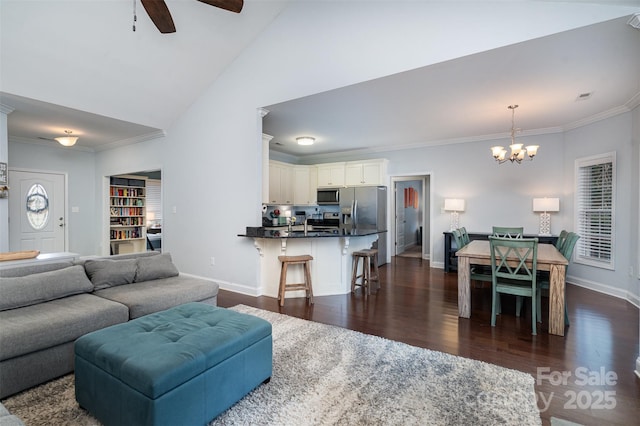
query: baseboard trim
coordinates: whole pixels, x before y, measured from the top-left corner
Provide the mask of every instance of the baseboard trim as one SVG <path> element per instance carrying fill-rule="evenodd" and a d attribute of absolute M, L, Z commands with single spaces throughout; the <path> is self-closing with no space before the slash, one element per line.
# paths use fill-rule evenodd
<path fill-rule="evenodd" d="M 220 289 L 227 290 L 233 292 L 256 297 L 260 295 L 257 288 L 250 287 L 245 285 L 238 284 L 216 279 L 214 278 L 204 277 L 192 274 L 185 273 L 181 273 L 181 274 L 189 277 L 207 280 L 215 282 L 219 284 Z"/>
<path fill-rule="evenodd" d="M 622 289 L 608 285 L 568 275 L 566 279 L 567 283 L 568 283 L 594 291 L 618 298 L 626 300 L 638 308 L 640 308 L 640 298 L 627 290 Z"/>

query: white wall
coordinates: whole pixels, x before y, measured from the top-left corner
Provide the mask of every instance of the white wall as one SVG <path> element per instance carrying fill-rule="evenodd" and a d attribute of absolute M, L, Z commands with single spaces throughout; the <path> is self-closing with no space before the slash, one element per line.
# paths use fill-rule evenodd
<path fill-rule="evenodd" d="M 565 132 L 564 148 L 565 156 L 563 167 L 566 172 L 564 179 L 565 191 L 571 195 L 567 200 L 567 212 L 566 219 L 574 222 L 573 194 L 575 181 L 574 171 L 575 159 L 613 151 L 616 151 L 616 195 L 614 249 L 615 270 L 613 271 L 572 263 L 568 271 L 568 280 L 590 288 L 633 300 L 638 304 L 637 288 L 632 290 L 632 281 L 636 280 L 629 272 L 632 267 L 634 271 L 638 253 L 632 252 L 633 242 L 637 235 L 634 231 L 638 225 L 637 204 L 634 200 L 638 185 L 637 176 L 634 171 L 638 164 L 634 153 L 632 133 L 633 129 L 633 114 L 629 112 L 576 129 Z M 635 182 L 632 180 L 635 173 Z"/>

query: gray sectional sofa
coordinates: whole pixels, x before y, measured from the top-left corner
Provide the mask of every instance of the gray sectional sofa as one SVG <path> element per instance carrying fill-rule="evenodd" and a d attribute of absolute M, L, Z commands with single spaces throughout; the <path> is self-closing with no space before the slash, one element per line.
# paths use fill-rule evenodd
<path fill-rule="evenodd" d="M 73 371 L 74 367 L 74 341 L 87 333 L 188 302 L 203 302 L 216 306 L 219 285 L 213 281 L 186 276 L 178 272 L 168 253 L 148 252 L 143 253 L 81 259 L 0 269 L 0 399 Z"/>

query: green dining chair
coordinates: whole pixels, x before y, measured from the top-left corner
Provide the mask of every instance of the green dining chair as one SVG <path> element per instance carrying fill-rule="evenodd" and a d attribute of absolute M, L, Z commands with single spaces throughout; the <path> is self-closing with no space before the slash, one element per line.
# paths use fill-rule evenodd
<path fill-rule="evenodd" d="M 563 246 L 566 240 L 568 233 L 568 231 L 564 230 L 562 230 L 559 235 L 557 240 L 555 244 L 555 247 L 560 251 L 562 251 Z"/>
<path fill-rule="evenodd" d="M 486 270 L 479 266 L 472 266 L 470 269 L 470 281 L 476 282 L 474 285 L 476 288 L 483 287 L 483 283 L 478 286 L 477 282 L 491 282 L 491 274 L 490 270 Z M 459 250 L 465 246 L 470 242 L 468 234 L 464 228 L 453 229 L 452 233 L 457 246 Z M 466 240 L 464 239 L 466 234 Z"/>
<path fill-rule="evenodd" d="M 492 235 L 496 237 L 503 238 L 509 238 L 513 239 L 518 238 L 523 238 L 523 227 L 506 227 L 492 226 Z"/>
<path fill-rule="evenodd" d="M 465 227 L 464 227 L 459 228 L 459 229 L 462 235 L 462 239 L 465 246 L 466 245 L 470 242 L 470 238 L 468 233 Z"/>
<path fill-rule="evenodd" d="M 559 250 L 566 259 L 571 262 L 573 252 L 576 244 L 580 236 L 573 232 L 567 232 L 565 241 L 561 250 Z M 539 285 L 540 289 L 539 300 L 537 306 L 538 311 L 537 315 L 540 320 L 542 318 L 541 311 L 541 298 L 543 294 L 548 297 L 550 285 L 549 278 L 549 274 L 546 273 L 539 278 Z M 567 309 L 568 307 L 566 295 L 566 274 L 568 266 L 565 269 L 565 310 L 564 308 L 565 316 L 565 325 L 570 325 Z"/>
<path fill-rule="evenodd" d="M 537 260 L 538 238 L 532 238 L 502 238 L 489 236 L 492 274 L 492 309 L 491 326 L 495 328 L 496 318 L 498 311 L 499 295 L 506 294 L 531 298 L 532 310 L 532 334 L 537 335 L 537 305 L 539 290 L 537 283 Z M 516 306 L 516 313 L 519 317 L 520 306 Z M 516 265 L 508 263 L 514 260 Z M 527 265 L 527 261 L 531 261 L 531 266 Z"/>
<path fill-rule="evenodd" d="M 457 250 L 459 250 L 465 246 L 465 245 L 462 233 L 460 229 L 454 229 L 452 232 L 457 248 Z"/>

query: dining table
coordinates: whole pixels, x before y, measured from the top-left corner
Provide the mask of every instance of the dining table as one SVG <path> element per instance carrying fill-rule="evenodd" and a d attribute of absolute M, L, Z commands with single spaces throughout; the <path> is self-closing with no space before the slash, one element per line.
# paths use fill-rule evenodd
<path fill-rule="evenodd" d="M 565 325 L 564 321 L 565 297 L 565 273 L 568 261 L 553 244 L 538 244 L 537 259 L 537 271 L 549 271 L 550 280 L 549 297 L 549 334 L 564 336 Z M 490 241 L 482 240 L 473 240 L 455 253 L 458 259 L 458 303 L 459 317 L 469 318 L 471 313 L 471 292 L 470 287 L 471 265 L 491 265 Z M 514 261 L 518 260 L 514 257 Z"/>

